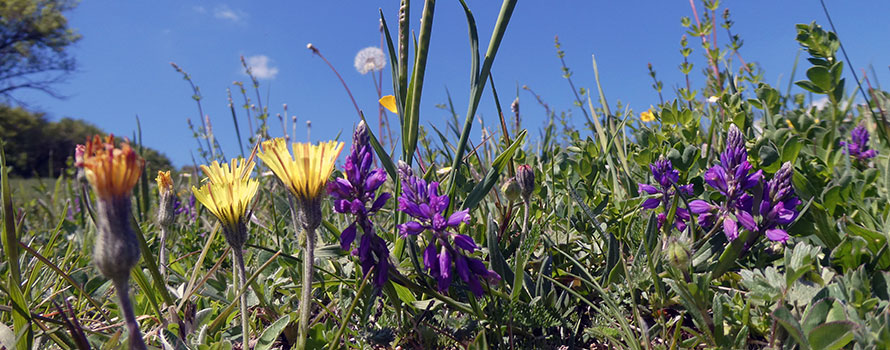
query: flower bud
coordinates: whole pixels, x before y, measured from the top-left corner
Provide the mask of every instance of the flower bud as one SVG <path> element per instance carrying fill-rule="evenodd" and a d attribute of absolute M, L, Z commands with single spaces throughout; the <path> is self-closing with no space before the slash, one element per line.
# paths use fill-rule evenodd
<path fill-rule="evenodd" d="M 518 184 L 514 178 L 510 178 L 502 185 L 501 189 L 506 197 L 510 202 L 515 202 L 519 200 L 521 195 L 521 190 Z"/>
<path fill-rule="evenodd" d="M 521 195 L 524 201 L 529 201 L 532 193 L 535 187 L 535 175 L 533 170 L 530 165 L 524 164 L 518 167 L 515 178 L 521 191 Z"/>
<path fill-rule="evenodd" d="M 162 226 L 168 226 L 173 223 L 174 215 L 174 203 L 175 195 L 173 189 L 173 182 L 169 171 L 165 172 L 159 171 L 156 180 L 158 186 L 159 196 L 158 223 Z"/>
<path fill-rule="evenodd" d="M 671 237 L 673 238 L 669 238 L 665 252 L 666 258 L 671 265 L 677 269 L 684 270 L 688 268 L 690 253 L 690 249 L 684 241 Z"/>

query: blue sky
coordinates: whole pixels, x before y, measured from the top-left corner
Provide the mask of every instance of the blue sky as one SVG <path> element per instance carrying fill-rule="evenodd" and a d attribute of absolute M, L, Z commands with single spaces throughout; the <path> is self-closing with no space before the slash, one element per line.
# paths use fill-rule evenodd
<path fill-rule="evenodd" d="M 323 61 L 305 49 L 311 41 L 338 68 L 367 116 L 376 116 L 377 95 L 369 75 L 361 75 L 352 67 L 355 54 L 362 48 L 379 45 L 378 8 L 382 8 L 391 27 L 396 27 L 398 1 L 265 1 L 261 2 L 160 1 L 85 1 L 69 14 L 70 24 L 84 37 L 71 51 L 78 61 L 78 71 L 56 88 L 69 98 L 59 100 L 34 92 L 19 92 L 16 97 L 53 118 L 70 117 L 85 119 L 116 135 L 132 135 L 139 114 L 146 144 L 168 155 L 177 167 L 189 164 L 196 145 L 185 119 L 200 123 L 189 85 L 169 65 L 174 61 L 190 73 L 202 90 L 204 108 L 227 155 L 239 153 L 225 92 L 236 81 L 248 80 L 240 68 L 239 56 L 251 57 L 261 77 L 261 96 L 272 113 L 271 134 L 281 136 L 281 128 L 275 116 L 287 102 L 290 115 L 297 115 L 297 140 L 306 139 L 305 121 L 312 120 L 312 139 L 316 141 L 335 137 L 342 130 L 346 136 L 358 118 L 341 85 Z M 577 87 L 595 88 L 590 54 L 596 55 L 606 96 L 612 104 L 619 100 L 638 111 L 658 102 L 645 66 L 651 61 L 664 83 L 666 98 L 681 83 L 679 41 L 685 30 L 679 23 L 682 16 L 693 16 L 688 1 L 519 1 L 492 71 L 504 107 L 514 99 L 517 86 L 528 85 L 556 110 L 572 109 L 572 94 L 562 74 L 552 41 L 558 34 Z M 720 2 L 731 10 L 735 24 L 732 31 L 745 41 L 741 53 L 745 60 L 758 62 L 765 71 L 765 81 L 786 89 L 797 47 L 794 24 L 816 21 L 827 28 L 827 22 L 818 1 L 745 0 Z M 466 21 L 458 0 L 437 2 L 421 110 L 422 123 L 443 126 L 448 114 L 434 105 L 446 102 L 445 88 L 449 89 L 458 113 L 466 111 L 469 89 L 469 50 Z M 890 1 L 828 1 L 828 7 L 858 73 L 872 63 L 881 82 L 890 85 L 890 46 L 885 44 L 890 25 L 881 14 L 890 13 Z M 501 1 L 467 0 L 477 20 L 483 53 L 499 10 Z M 523 121 L 533 134 L 543 124 L 544 112 L 528 92 L 519 91 Z M 478 111 L 487 125 L 495 125 L 496 113 L 488 88 Z M 691 37 L 695 67 L 692 84 L 701 86 L 702 50 Z M 411 26 L 418 30 L 422 1 L 414 0 Z M 384 72 L 384 93 L 391 91 L 389 66 Z M 729 40 L 721 27 L 717 41 L 723 45 Z M 576 111 L 575 126 L 581 126 L 583 117 Z M 247 123 L 240 113 L 242 133 Z M 478 140 L 478 122 L 473 129 Z"/>

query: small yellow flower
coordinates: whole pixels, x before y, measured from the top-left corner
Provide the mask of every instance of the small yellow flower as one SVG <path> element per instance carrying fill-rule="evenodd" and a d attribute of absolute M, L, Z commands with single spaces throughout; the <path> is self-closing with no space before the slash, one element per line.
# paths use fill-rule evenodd
<path fill-rule="evenodd" d="M 795 129 L 793 124 L 792 123 L 789 119 L 785 119 L 785 121 L 788 127 L 793 130 Z"/>
<path fill-rule="evenodd" d="M 388 95 L 384 96 L 379 99 L 379 103 L 388 110 L 393 113 L 398 113 L 396 104 L 395 99 L 393 95 Z"/>
<path fill-rule="evenodd" d="M 334 167 L 334 163 L 343 148 L 343 142 L 329 141 L 316 145 L 305 143 L 292 143 L 293 155 L 288 151 L 286 141 L 282 138 L 276 138 L 271 140 L 264 141 L 260 150 L 257 155 L 272 171 L 298 200 L 305 201 L 312 201 L 318 198 L 324 189 L 326 183 Z"/>
<path fill-rule="evenodd" d="M 215 161 L 209 166 L 202 165 L 201 169 L 206 176 L 205 183 L 200 189 L 193 186 L 192 190 L 196 199 L 200 202 L 229 230 L 246 223 L 245 218 L 248 207 L 258 188 L 258 181 L 249 177 L 255 163 L 251 161 L 233 159 L 230 164 L 220 164 Z"/>
<path fill-rule="evenodd" d="M 86 176 L 99 198 L 105 200 L 115 198 L 124 198 L 129 196 L 130 192 L 137 182 L 142 172 L 145 162 L 130 146 L 128 142 L 123 142 L 120 148 L 115 148 L 113 135 L 107 136 L 103 142 L 97 134 L 92 140 L 88 139 L 85 145 L 78 145 L 76 153 L 77 165 L 84 168 Z"/>
<path fill-rule="evenodd" d="M 163 196 L 167 193 L 170 193 L 173 189 L 173 182 L 171 176 L 171 172 L 169 171 L 163 172 L 159 170 L 157 175 L 156 180 L 158 187 L 159 194 Z"/>
<path fill-rule="evenodd" d="M 644 122 L 650 122 L 655 120 L 655 117 L 653 113 L 651 107 L 650 109 L 641 113 L 640 114 L 640 120 Z"/>

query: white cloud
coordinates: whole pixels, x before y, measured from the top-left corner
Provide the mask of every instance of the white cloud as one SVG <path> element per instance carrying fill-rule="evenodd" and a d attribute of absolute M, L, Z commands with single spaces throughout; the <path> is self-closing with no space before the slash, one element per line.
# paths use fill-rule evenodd
<path fill-rule="evenodd" d="M 203 14 L 205 14 L 207 11 L 205 7 L 201 6 L 194 6 L 193 9 L 196 13 Z"/>
<path fill-rule="evenodd" d="M 829 100 L 827 96 L 822 97 L 811 102 L 810 106 L 816 107 L 817 110 L 821 110 L 825 108 L 829 104 Z"/>
<path fill-rule="evenodd" d="M 213 11 L 214 18 L 226 20 L 236 23 L 241 23 L 245 19 L 247 15 L 243 11 L 231 8 L 227 5 L 217 5 Z"/>
<path fill-rule="evenodd" d="M 252 56 L 246 57 L 246 62 L 252 73 L 257 79 L 274 79 L 277 75 L 279 71 L 277 67 L 271 65 L 271 59 L 265 55 L 256 55 Z"/>

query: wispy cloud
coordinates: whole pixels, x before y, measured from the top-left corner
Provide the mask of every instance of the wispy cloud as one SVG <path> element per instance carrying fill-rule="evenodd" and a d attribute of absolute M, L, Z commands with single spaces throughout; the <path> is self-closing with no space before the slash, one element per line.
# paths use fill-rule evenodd
<path fill-rule="evenodd" d="M 245 58 L 247 65 L 250 69 L 252 74 L 259 79 L 274 79 L 277 75 L 279 71 L 277 67 L 271 65 L 272 60 L 267 55 L 253 55 Z"/>
<path fill-rule="evenodd" d="M 215 18 L 230 21 L 236 23 L 242 23 L 246 19 L 247 15 L 246 13 L 242 11 L 237 9 L 233 9 L 227 5 L 217 5 L 213 10 L 213 15 Z"/>
<path fill-rule="evenodd" d="M 201 6 L 194 6 L 192 9 L 197 13 L 202 14 L 206 14 L 207 11 L 205 7 Z"/>

